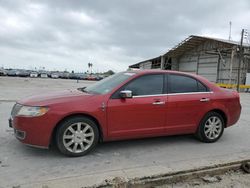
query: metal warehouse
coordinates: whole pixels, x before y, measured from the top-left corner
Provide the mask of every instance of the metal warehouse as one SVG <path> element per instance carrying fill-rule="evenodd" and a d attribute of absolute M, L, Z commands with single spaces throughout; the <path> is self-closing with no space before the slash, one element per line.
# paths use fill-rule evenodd
<path fill-rule="evenodd" d="M 244 43 L 241 48 L 239 42 L 228 40 L 192 35 L 186 39 L 176 46 L 164 54 L 160 56 L 131 65 L 129 68 L 150 69 L 164 69 L 175 70 L 193 73 L 203 76 L 209 80 L 213 82 L 225 84 L 237 84 L 238 80 L 238 72 L 240 77 L 239 84 L 245 84 L 246 78 L 247 73 L 250 73 L 250 45 Z M 242 60 L 240 64 L 240 59 Z"/>

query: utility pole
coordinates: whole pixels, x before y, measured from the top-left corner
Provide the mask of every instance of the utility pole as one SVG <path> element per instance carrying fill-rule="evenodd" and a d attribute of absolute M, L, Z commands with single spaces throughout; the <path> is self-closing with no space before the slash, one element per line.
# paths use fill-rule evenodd
<path fill-rule="evenodd" d="M 241 68 L 241 64 L 243 57 L 243 42 L 244 34 L 245 30 L 243 29 L 242 28 L 241 37 L 240 45 L 239 54 L 239 61 L 238 68 L 237 83 L 237 90 L 239 93 L 240 89 L 240 82 Z"/>
<path fill-rule="evenodd" d="M 230 20 L 229 25 L 229 41 L 232 40 L 231 34 L 232 22 Z"/>

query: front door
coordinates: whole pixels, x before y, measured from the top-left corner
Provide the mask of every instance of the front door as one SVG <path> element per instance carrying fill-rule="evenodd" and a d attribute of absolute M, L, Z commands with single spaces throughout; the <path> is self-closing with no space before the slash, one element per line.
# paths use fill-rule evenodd
<path fill-rule="evenodd" d="M 151 136 L 155 136 L 164 133 L 166 116 L 166 112 L 167 96 L 162 95 L 163 93 L 163 86 L 164 74 L 151 74 L 138 77 L 133 80 L 124 86 L 115 93 L 108 102 L 107 109 L 107 113 L 108 133 L 111 138 L 118 138 L 122 139 L 125 138 L 129 138 Z M 133 97 L 124 99 L 120 98 L 118 93 L 122 90 L 128 90 L 132 91 Z"/>

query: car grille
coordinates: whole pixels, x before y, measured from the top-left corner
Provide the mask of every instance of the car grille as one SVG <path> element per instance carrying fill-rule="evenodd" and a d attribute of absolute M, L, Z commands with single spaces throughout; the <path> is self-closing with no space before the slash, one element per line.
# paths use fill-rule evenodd
<path fill-rule="evenodd" d="M 15 117 L 21 108 L 23 106 L 17 103 L 13 106 L 11 113 L 11 117 Z"/>

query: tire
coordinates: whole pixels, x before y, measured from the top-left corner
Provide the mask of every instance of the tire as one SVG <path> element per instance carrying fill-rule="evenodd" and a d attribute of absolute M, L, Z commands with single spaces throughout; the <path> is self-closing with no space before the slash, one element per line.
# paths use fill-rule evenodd
<path fill-rule="evenodd" d="M 85 155 L 93 149 L 97 145 L 99 138 L 99 132 L 97 126 L 95 122 L 89 118 L 81 116 L 78 116 L 67 119 L 60 124 L 58 129 L 56 133 L 56 143 L 59 150 L 62 154 L 73 157 L 76 157 Z"/>
<path fill-rule="evenodd" d="M 203 118 L 200 123 L 198 129 L 196 133 L 196 137 L 201 141 L 207 143 L 212 143 L 217 141 L 222 135 L 224 131 L 225 124 L 225 120 L 224 119 L 219 113 L 215 112 L 211 111 L 213 112 L 208 112 Z"/>

